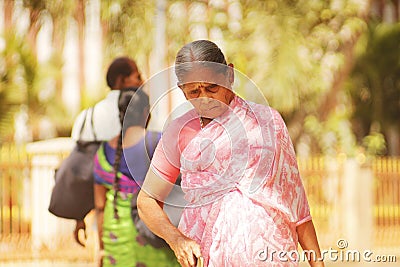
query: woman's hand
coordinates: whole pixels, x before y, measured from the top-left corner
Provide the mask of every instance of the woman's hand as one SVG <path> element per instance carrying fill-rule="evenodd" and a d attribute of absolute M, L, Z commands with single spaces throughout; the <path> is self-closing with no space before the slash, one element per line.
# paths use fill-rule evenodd
<path fill-rule="evenodd" d="M 174 185 L 175 184 L 158 177 L 150 168 L 147 174 L 143 185 L 138 195 L 137 204 L 139 216 L 152 232 L 166 241 L 174 252 L 178 261 L 182 267 L 192 267 L 196 266 L 196 258 L 201 256 L 200 244 L 182 234 L 171 222 L 163 209 L 163 202 L 171 191 Z"/>
<path fill-rule="evenodd" d="M 171 248 L 174 252 L 176 256 L 178 261 L 182 267 L 194 267 L 196 266 L 197 258 L 201 257 L 201 252 L 200 245 L 195 241 L 181 234 L 180 234 L 172 240 L 169 244 Z"/>
<path fill-rule="evenodd" d="M 97 260 L 97 267 L 103 267 L 103 266 L 104 250 L 100 250 L 98 251 Z"/>
<path fill-rule="evenodd" d="M 86 226 L 84 220 L 76 220 L 76 224 L 74 232 L 74 238 L 77 243 L 82 246 L 85 247 L 85 244 L 80 240 L 79 235 L 80 230 L 83 230 L 84 236 L 85 241 L 87 239 L 86 230 Z"/>

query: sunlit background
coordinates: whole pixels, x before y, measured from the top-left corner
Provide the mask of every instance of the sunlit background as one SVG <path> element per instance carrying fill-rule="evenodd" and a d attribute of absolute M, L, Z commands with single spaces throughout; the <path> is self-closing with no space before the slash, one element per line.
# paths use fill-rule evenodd
<path fill-rule="evenodd" d="M 195 39 L 209 39 L 217 43 L 238 71 L 248 76 L 258 87 L 261 93 L 256 95 L 243 82 L 235 88 L 241 96 L 262 103 L 264 99 L 284 117 L 297 152 L 299 165 L 322 249 L 337 248 L 337 241 L 344 238 L 348 243 L 347 249 L 371 250 L 376 255 L 386 255 L 388 259 L 396 259 L 397 263 L 382 263 L 378 266 L 399 266 L 400 256 L 400 0 L 265 0 L 200 0 L 196 1 L 148 0 L 0 0 L 0 266 L 94 266 L 97 245 L 93 213 L 87 217 L 88 237 L 86 249 L 79 247 L 72 239 L 73 222 L 55 217 L 47 209 L 54 180 L 54 171 L 73 146 L 69 137 L 74 119 L 81 110 L 91 106 L 108 94 L 104 73 L 114 57 L 127 55 L 136 60 L 143 76 L 148 79 L 172 65 L 178 48 Z M 162 118 L 177 106 L 179 95 L 169 95 L 165 103 L 153 112 L 152 128 L 160 130 Z M 147 89 L 154 104 L 164 88 L 150 85 Z M 342 262 L 327 261 L 327 266 L 348 266 Z"/>

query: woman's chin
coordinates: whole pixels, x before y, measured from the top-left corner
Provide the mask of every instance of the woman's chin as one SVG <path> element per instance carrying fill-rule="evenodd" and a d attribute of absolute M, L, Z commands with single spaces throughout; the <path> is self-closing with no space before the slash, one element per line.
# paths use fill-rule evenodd
<path fill-rule="evenodd" d="M 216 108 L 212 109 L 202 110 L 198 111 L 198 113 L 201 117 L 210 119 L 214 119 L 222 115 L 226 110 L 227 109 L 217 109 Z"/>
<path fill-rule="evenodd" d="M 202 118 L 211 119 L 211 120 L 216 118 L 220 116 L 221 114 L 222 113 L 217 113 L 203 112 L 204 113 L 200 113 L 200 115 Z"/>

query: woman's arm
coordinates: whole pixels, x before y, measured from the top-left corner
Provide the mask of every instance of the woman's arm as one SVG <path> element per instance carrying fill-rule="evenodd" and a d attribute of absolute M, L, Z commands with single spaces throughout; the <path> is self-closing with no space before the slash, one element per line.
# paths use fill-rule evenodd
<path fill-rule="evenodd" d="M 168 195 L 173 188 L 174 184 L 159 178 L 150 168 L 146 176 L 146 178 L 142 188 L 138 196 L 138 211 L 140 217 L 152 232 L 166 241 L 174 252 L 180 264 L 185 267 L 195 266 L 196 258 L 201 257 L 200 246 L 196 242 L 182 234 L 170 221 L 168 217 L 163 210 L 163 201 Z"/>
<path fill-rule="evenodd" d="M 97 227 L 98 231 L 99 247 L 99 258 L 100 256 L 99 262 L 99 266 L 102 266 L 102 257 L 104 247 L 102 238 L 103 228 L 104 214 L 104 210 L 106 202 L 106 195 L 107 189 L 103 186 L 95 183 L 94 188 L 94 205 L 96 213 Z"/>
<path fill-rule="evenodd" d="M 313 253 L 309 253 L 305 254 L 310 256 L 308 260 L 311 267 L 324 267 L 324 263 L 322 258 L 321 257 L 321 253 L 317 238 L 315 229 L 312 220 L 311 220 L 299 225 L 298 225 L 296 229 L 298 236 L 300 245 L 304 251 L 310 251 Z"/>

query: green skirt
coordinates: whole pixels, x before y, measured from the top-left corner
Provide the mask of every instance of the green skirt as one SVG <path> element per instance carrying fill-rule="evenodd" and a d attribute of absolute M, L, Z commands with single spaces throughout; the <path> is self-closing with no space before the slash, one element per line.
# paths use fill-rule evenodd
<path fill-rule="evenodd" d="M 103 267 L 111 266 L 116 267 L 176 267 L 180 266 L 173 252 L 170 248 L 165 248 L 157 249 L 148 244 L 145 244 L 138 234 L 131 216 L 131 194 L 118 193 L 117 206 L 119 218 L 118 220 L 114 218 L 113 202 L 114 194 L 114 190 L 108 190 L 106 197 L 107 198 L 104 212 L 103 231 L 102 239 L 104 244 L 104 250 Z"/>

